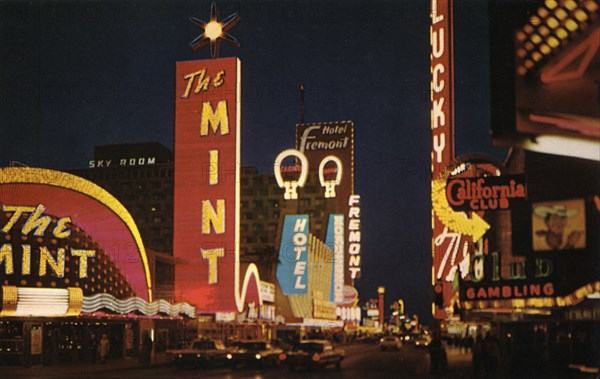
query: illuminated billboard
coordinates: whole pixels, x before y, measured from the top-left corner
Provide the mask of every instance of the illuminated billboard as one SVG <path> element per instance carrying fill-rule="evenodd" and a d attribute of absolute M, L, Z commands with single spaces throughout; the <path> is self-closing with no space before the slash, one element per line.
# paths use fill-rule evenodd
<path fill-rule="evenodd" d="M 533 251 L 552 251 L 561 250 L 586 249 L 586 222 L 584 201 L 581 199 L 576 200 L 567 200 L 556 202 L 540 202 L 532 204 L 532 247 Z"/>
<path fill-rule="evenodd" d="M 431 22 L 430 35 L 431 57 L 431 127 L 432 144 L 431 159 L 432 181 L 432 203 L 434 207 L 432 214 L 433 241 L 432 250 L 433 269 L 432 280 L 434 291 L 441 300 L 434 305 L 433 314 L 435 318 L 446 318 L 444 307 L 450 306 L 450 301 L 453 295 L 452 280 L 446 280 L 448 273 L 444 267 L 448 261 L 447 250 L 450 241 L 444 237 L 452 232 L 440 219 L 440 208 L 436 213 L 435 206 L 438 194 L 445 186 L 445 180 L 449 174 L 443 174 L 454 157 L 454 97 L 453 90 L 454 86 L 453 67 L 453 43 L 452 0 L 431 0 Z"/>
<path fill-rule="evenodd" d="M 335 122 L 305 123 L 296 125 L 296 148 L 307 157 L 309 164 L 311 177 L 318 178 L 323 196 L 327 198 L 335 198 L 335 212 L 347 215 L 349 210 L 349 199 L 354 193 L 354 151 L 355 127 L 353 121 L 338 121 Z M 346 246 L 345 261 L 346 266 L 345 281 L 347 283 L 360 276 L 356 270 L 353 272 L 349 270 L 346 263 L 350 260 L 348 246 Z M 346 220 L 346 228 L 350 221 Z M 349 229 L 344 232 L 348 235 Z"/>
<path fill-rule="evenodd" d="M 331 275 L 332 279 L 329 302 L 340 304 L 344 302 L 344 277 L 345 233 L 344 214 L 330 214 L 327 229 L 326 245 L 332 250 L 333 254 L 332 274 Z"/>
<path fill-rule="evenodd" d="M 241 63 L 236 57 L 219 59 L 177 62 L 176 66 L 175 119 L 175 177 L 174 206 L 174 257 L 184 263 L 176 265 L 175 285 L 177 296 L 198 306 L 200 312 L 242 312 L 247 295 L 252 297 L 247 300 L 263 304 L 260 300 L 258 271 L 255 265 L 249 265 L 241 284 L 239 250 L 240 162 L 241 124 Z"/>
<path fill-rule="evenodd" d="M 598 161 L 598 140 L 600 136 L 597 82 L 600 78 L 600 58 L 599 49 L 600 27 L 599 8 L 597 0 L 576 1 L 544 1 L 506 2 L 497 0 L 489 7 L 491 48 L 490 53 L 490 83 L 491 103 L 495 105 L 490 111 L 494 144 L 521 148 L 536 152 L 588 159 Z"/>
<path fill-rule="evenodd" d="M 145 249 L 135 222 L 129 213 L 117 199 L 95 184 L 77 176 L 47 169 L 10 167 L 0 169 L 0 238 L 3 242 L 0 248 L 0 276 L 1 280 L 0 317 L 50 317 L 75 316 L 100 310 L 121 313 L 139 312 L 149 315 L 164 313 L 173 316 L 184 313 L 193 318 L 195 310 L 187 304 L 172 305 L 163 300 L 152 302 L 151 276 Z"/>
<path fill-rule="evenodd" d="M 462 211 L 471 211 L 504 210 L 508 209 L 513 205 L 517 203 L 523 203 L 527 196 L 525 177 L 522 175 L 504 175 L 499 177 L 493 176 L 489 177 L 469 178 L 463 178 L 453 177 L 448 180 L 446 187 L 446 197 L 453 210 Z"/>
<path fill-rule="evenodd" d="M 336 197 L 339 212 L 345 211 L 348 198 L 354 191 L 354 123 L 350 121 L 298 124 L 296 125 L 296 148 L 305 155 L 309 162 L 310 174 L 320 178 L 321 185 L 324 187 L 323 192 L 327 197 Z M 337 187 L 333 194 L 327 187 L 326 182 L 334 182 Z"/>
<path fill-rule="evenodd" d="M 350 274 L 350 278 L 353 280 L 360 277 L 361 273 L 361 249 L 362 245 L 361 243 L 362 239 L 361 234 L 361 220 L 360 195 L 352 194 L 349 199 L 348 204 L 348 259 L 348 270 Z"/>
<path fill-rule="evenodd" d="M 460 287 L 462 305 L 467 309 L 522 308 L 543 308 L 572 306 L 582 301 L 590 294 L 600 290 L 600 279 L 598 275 L 597 264 L 599 258 L 598 239 L 586 232 L 590 230 L 598 230 L 600 210 L 591 199 L 564 199 L 558 200 L 528 203 L 521 207 L 513 209 L 507 217 L 489 217 L 492 227 L 502 231 L 511 228 L 512 241 L 508 241 L 504 238 L 485 237 L 476 245 L 469 276 L 462 281 Z"/>
<path fill-rule="evenodd" d="M 308 263 L 309 217 L 306 215 L 286 215 L 284 221 L 281 238 L 281 243 L 279 253 L 279 261 L 276 274 L 280 287 L 285 295 L 306 295 L 308 292 Z"/>
<path fill-rule="evenodd" d="M 106 291 L 120 298 L 138 296 L 147 301 L 152 301 L 151 277 L 146 254 L 139 232 L 131 215 L 118 200 L 100 187 L 82 178 L 62 172 L 33 168 L 2 168 L 0 172 L 0 201 L 2 208 L 0 219 L 3 244 L 0 250 L 0 271 L 5 285 L 57 288 L 70 286 L 82 288 L 84 296 Z"/>

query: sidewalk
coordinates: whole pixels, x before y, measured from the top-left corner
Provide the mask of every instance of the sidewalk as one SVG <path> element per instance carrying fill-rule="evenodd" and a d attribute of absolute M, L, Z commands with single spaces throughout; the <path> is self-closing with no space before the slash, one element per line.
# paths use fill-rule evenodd
<path fill-rule="evenodd" d="M 445 346 L 446 351 L 448 364 L 447 374 L 439 375 L 444 378 L 461 379 L 472 378 L 472 356 L 470 350 L 464 350 L 460 348 L 452 346 Z"/>
<path fill-rule="evenodd" d="M 136 369 L 143 367 L 137 358 L 124 358 L 120 359 L 114 359 L 108 360 L 104 363 L 63 364 L 58 364 L 50 366 L 34 366 L 30 367 L 18 366 L 0 366 L 0 378 L 36 377 L 44 378 L 45 377 L 56 377 L 68 371 L 70 376 L 74 376 L 83 378 L 87 376 L 98 377 L 98 374 L 111 371 L 118 371 Z M 149 367 L 163 366 L 169 364 L 166 354 L 162 353 L 155 355 Z"/>
<path fill-rule="evenodd" d="M 550 370 L 546 367 L 529 367 L 527 372 L 511 370 L 509 358 L 503 357 L 499 361 L 497 370 L 495 374 L 489 374 L 482 372 L 477 376 L 474 375 L 472 367 L 472 355 L 470 350 L 466 351 L 454 346 L 446 346 L 446 350 L 448 362 L 448 369 L 446 373 L 432 376 L 436 378 L 453 379 L 552 379 L 596 379 L 600 378 L 599 374 L 580 372 L 569 368 Z"/>

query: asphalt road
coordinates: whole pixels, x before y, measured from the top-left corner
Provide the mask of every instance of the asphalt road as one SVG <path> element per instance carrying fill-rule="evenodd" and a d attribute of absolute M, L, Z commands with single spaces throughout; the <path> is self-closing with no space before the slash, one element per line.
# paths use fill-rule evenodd
<path fill-rule="evenodd" d="M 236 369 L 225 368 L 205 369 L 179 369 L 172 367 L 155 368 L 150 370 L 137 370 L 126 377 L 131 378 L 159 379 L 170 378 L 250 378 L 254 379 L 283 378 L 320 378 L 335 379 L 342 378 L 347 379 L 354 378 L 358 379 L 373 378 L 423 377 L 427 375 L 429 364 L 429 358 L 426 350 L 418 350 L 408 346 L 399 352 L 380 352 L 376 345 L 368 344 L 364 345 L 351 345 L 343 347 L 347 354 L 342 364 L 342 368 L 339 372 L 333 367 L 325 369 L 311 370 L 301 369 L 291 372 L 284 366 L 259 369 L 250 367 L 244 367 Z M 102 378 L 121 378 L 120 373 L 108 373 Z"/>
<path fill-rule="evenodd" d="M 410 345 L 406 345 L 401 351 L 380 351 L 375 344 L 356 344 L 343 347 L 346 352 L 346 357 L 342 363 L 342 367 L 339 372 L 334 367 L 321 370 L 300 370 L 291 372 L 284 366 L 271 367 L 262 369 L 246 367 L 236 369 L 228 368 L 187 368 L 181 369 L 171 366 L 160 366 L 149 368 L 111 366 L 110 362 L 102 367 L 95 366 L 81 367 L 52 367 L 48 368 L 12 370 L 7 378 L 25 378 L 32 379 L 43 378 L 47 379 L 80 378 L 89 379 L 96 378 L 111 379 L 109 378 L 146 379 L 187 378 L 250 378 L 254 379 L 281 378 L 320 378 L 335 379 L 342 378 L 346 379 L 387 378 L 424 378 L 429 377 L 429 357 L 426 349 L 417 349 Z M 453 375 L 452 378 L 458 378 L 465 377 Z M 0 366 L 0 378 L 3 371 Z"/>
<path fill-rule="evenodd" d="M 168 365 L 159 365 L 148 368 L 141 368 L 136 360 L 114 360 L 104 364 L 40 367 L 0 366 L 0 379 L 91 379 L 100 378 L 104 379 L 119 378 L 131 379 L 212 378 L 247 378 L 256 379 L 281 378 L 372 379 L 400 378 L 405 379 L 473 379 L 471 368 L 471 355 L 453 347 L 446 347 L 448 359 L 448 371 L 443 374 L 429 374 L 429 357 L 427 349 L 418 349 L 411 345 L 405 345 L 401 351 L 380 351 L 375 344 L 343 345 L 346 355 L 339 372 L 334 367 L 326 370 L 300 370 L 291 372 L 284 366 L 271 367 L 262 369 L 254 368 L 214 368 L 210 369 L 196 368 L 181 369 Z M 598 379 L 595 374 L 583 374 L 570 371 L 552 372 L 541 370 L 539 374 L 532 375 L 532 371 L 537 372 L 535 368 L 526 373 L 508 372 L 505 367 L 493 376 L 482 374 L 476 379 L 518 379 L 523 378 L 534 379 Z"/>

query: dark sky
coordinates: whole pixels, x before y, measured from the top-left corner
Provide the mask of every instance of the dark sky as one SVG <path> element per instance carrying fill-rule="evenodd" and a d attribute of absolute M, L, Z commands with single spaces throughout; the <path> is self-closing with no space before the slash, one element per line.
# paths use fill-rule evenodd
<path fill-rule="evenodd" d="M 239 56 L 242 62 L 242 146 L 244 166 L 255 165 L 266 171 L 280 150 L 294 146 L 294 126 L 299 120 L 298 85 L 305 84 L 306 122 L 353 120 L 356 126 L 356 192 L 362 195 L 363 251 L 363 278 L 357 282 L 362 301 L 375 296 L 378 285 L 387 287 L 387 301 L 404 297 L 407 312 L 430 318 L 431 232 L 430 202 L 429 1 L 388 1 L 274 2 L 218 2 L 222 18 L 237 11 L 243 20 L 230 32 L 243 43 L 240 49 L 222 46 L 221 57 Z M 210 1 L 91 2 L 57 2 L 9 3 L 0 1 L 0 166 L 16 160 L 27 165 L 60 169 L 85 168 L 95 145 L 156 141 L 173 148 L 175 61 L 208 58 L 207 48 L 195 54 L 187 44 L 202 32 L 187 20 L 190 16 L 208 20 Z M 480 152 L 502 158 L 503 150 L 490 147 L 487 9 L 484 1 L 455 5 L 456 154 Z"/>

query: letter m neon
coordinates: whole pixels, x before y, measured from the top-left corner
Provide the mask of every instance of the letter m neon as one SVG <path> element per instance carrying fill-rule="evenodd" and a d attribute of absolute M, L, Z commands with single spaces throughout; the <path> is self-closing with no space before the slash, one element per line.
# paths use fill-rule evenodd
<path fill-rule="evenodd" d="M 221 135 L 229 134 L 228 116 L 227 109 L 227 104 L 225 100 L 218 102 L 216 112 L 212 107 L 209 102 L 204 102 L 202 108 L 201 126 L 200 135 L 203 136 L 207 136 L 209 132 L 209 125 L 215 135 L 216 135 L 220 124 L 221 130 Z"/>

